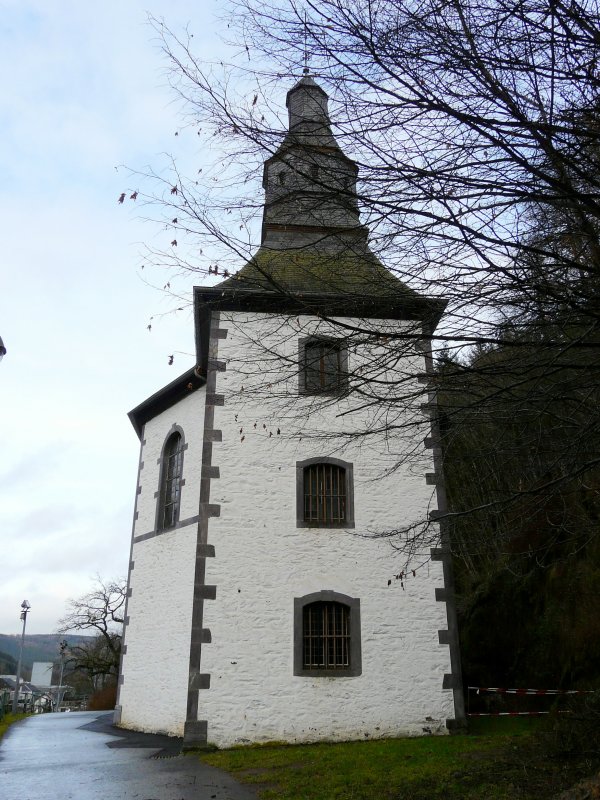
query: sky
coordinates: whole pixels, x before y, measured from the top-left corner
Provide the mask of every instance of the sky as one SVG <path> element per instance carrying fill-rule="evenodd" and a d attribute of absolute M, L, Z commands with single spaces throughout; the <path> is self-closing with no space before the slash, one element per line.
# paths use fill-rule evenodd
<path fill-rule="evenodd" d="M 194 364 L 191 311 L 168 314 L 175 301 L 148 284 L 140 266 L 143 243 L 155 244 L 158 231 L 140 218 L 141 210 L 133 201 L 118 205 L 119 194 L 132 186 L 128 170 L 156 164 L 181 143 L 173 138 L 181 120 L 164 76 L 165 63 L 146 15 L 163 18 L 173 30 L 193 29 L 196 51 L 202 58 L 219 56 L 218 0 L 105 0 L 100 5 L 73 0 L 0 0 L 0 200 L 2 248 L 0 258 L 0 333 L 8 352 L 0 364 L 0 634 L 20 633 L 20 603 L 26 598 L 31 605 L 27 633 L 53 633 L 69 599 L 87 593 L 96 574 L 108 579 L 127 575 L 139 443 L 126 412 Z M 194 279 L 183 287 L 190 297 Z"/>

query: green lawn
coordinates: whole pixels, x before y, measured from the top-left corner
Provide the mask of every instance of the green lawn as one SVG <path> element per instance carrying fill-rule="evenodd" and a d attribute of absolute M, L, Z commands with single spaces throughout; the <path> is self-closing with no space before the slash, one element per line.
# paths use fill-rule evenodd
<path fill-rule="evenodd" d="M 547 757 L 533 733 L 540 720 L 503 718 L 490 720 L 476 720 L 467 735 L 292 746 L 266 746 L 239 748 L 202 755 L 204 761 L 230 772 L 241 782 L 255 784 L 262 800 L 471 800 L 531 800 L 541 798 L 548 800 L 558 791 L 571 785 L 599 766 L 591 762 L 562 761 Z"/>
<path fill-rule="evenodd" d="M 9 727 L 13 724 L 31 715 L 22 713 L 14 715 L 10 713 L 6 714 L 2 720 L 0 720 L 0 740 L 6 732 Z"/>

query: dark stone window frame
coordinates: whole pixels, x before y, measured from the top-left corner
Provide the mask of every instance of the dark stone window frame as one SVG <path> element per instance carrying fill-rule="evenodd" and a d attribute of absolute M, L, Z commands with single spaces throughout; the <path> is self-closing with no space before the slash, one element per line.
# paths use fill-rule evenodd
<path fill-rule="evenodd" d="M 351 597 L 332 590 L 323 590 L 294 599 L 294 654 L 293 675 L 300 677 L 324 677 L 329 678 L 356 677 L 362 675 L 362 656 L 360 610 L 360 599 Z M 305 607 L 315 602 L 338 603 L 347 607 L 349 611 L 350 643 L 350 663 L 348 667 L 342 668 L 319 669 L 305 668 L 303 648 L 304 636 L 303 621 Z"/>
<path fill-rule="evenodd" d="M 311 528 L 320 530 L 333 529 L 351 529 L 355 527 L 354 508 L 354 485 L 353 464 L 336 458 L 319 456 L 296 462 L 296 505 L 297 519 L 296 526 L 300 528 Z M 304 492 L 305 468 L 318 464 L 328 464 L 343 468 L 345 472 L 346 510 L 346 519 L 342 522 L 334 522 L 322 523 L 306 521 L 304 510 Z"/>
<path fill-rule="evenodd" d="M 155 526 L 155 531 L 168 531 L 175 530 L 178 526 L 180 518 L 181 504 L 181 490 L 185 485 L 185 480 L 183 477 L 185 451 L 188 449 L 183 430 L 179 425 L 173 423 L 166 436 L 157 463 L 160 467 L 158 490 L 154 496 L 157 501 L 156 505 Z M 174 521 L 172 525 L 164 526 L 164 513 L 166 497 L 167 471 L 167 462 L 166 453 L 172 439 L 175 435 L 179 435 L 180 439 L 180 448 L 181 456 L 179 486 L 180 493 Z"/>
<path fill-rule="evenodd" d="M 298 349 L 299 379 L 298 390 L 300 395 L 321 396 L 335 396 L 344 394 L 347 390 L 348 386 L 349 365 L 347 344 L 344 340 L 334 337 L 314 335 L 306 337 L 300 337 L 298 341 Z M 335 386 L 328 388 L 319 388 L 307 386 L 307 347 L 321 343 L 334 345 L 338 348 L 340 363 L 339 378 Z"/>

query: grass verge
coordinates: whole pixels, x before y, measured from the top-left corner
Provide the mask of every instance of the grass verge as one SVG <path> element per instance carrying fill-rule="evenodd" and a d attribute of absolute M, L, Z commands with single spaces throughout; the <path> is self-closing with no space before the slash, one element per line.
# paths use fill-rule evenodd
<path fill-rule="evenodd" d="M 412 738 L 328 744 L 247 747 L 235 748 L 201 756 L 203 761 L 232 773 L 241 782 L 255 785 L 261 800 L 513 800 L 549 800 L 558 792 L 600 768 L 600 759 L 565 759 L 549 758 L 535 733 L 540 724 L 538 719 L 501 718 L 475 721 L 467 735 Z"/>
<path fill-rule="evenodd" d="M 6 714 L 2 720 L 0 720 L 0 740 L 11 725 L 31 715 L 23 713 L 18 714 L 14 714 L 10 713 Z"/>

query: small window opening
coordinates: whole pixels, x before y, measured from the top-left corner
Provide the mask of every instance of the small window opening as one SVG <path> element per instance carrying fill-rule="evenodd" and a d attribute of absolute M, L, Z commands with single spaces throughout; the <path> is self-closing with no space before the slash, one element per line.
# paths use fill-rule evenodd
<path fill-rule="evenodd" d="M 303 607 L 303 669 L 321 669 L 328 670 L 347 669 L 351 666 L 350 661 L 350 609 L 345 605 L 335 602 L 316 602 Z"/>
<path fill-rule="evenodd" d="M 311 340 L 305 344 L 305 391 L 311 393 L 334 391 L 340 390 L 344 379 L 342 353 L 343 349 L 340 342 L 327 340 Z"/>
<path fill-rule="evenodd" d="M 319 526 L 338 525 L 346 523 L 346 472 L 344 468 L 337 465 L 324 463 L 316 463 L 304 468 L 304 522 L 309 525 Z"/>

